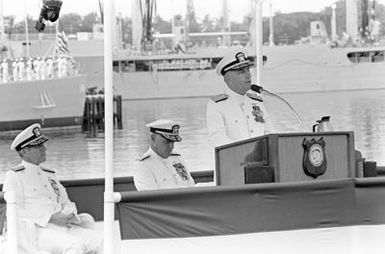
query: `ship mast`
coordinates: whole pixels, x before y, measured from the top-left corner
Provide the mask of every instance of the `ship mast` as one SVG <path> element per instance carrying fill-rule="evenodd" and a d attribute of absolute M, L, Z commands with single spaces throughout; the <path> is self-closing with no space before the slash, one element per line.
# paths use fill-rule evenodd
<path fill-rule="evenodd" d="M 26 45 L 27 55 L 26 55 L 29 59 L 30 55 L 29 40 L 28 25 L 28 17 L 27 13 L 26 0 L 24 0 L 24 4 L 25 16 L 25 29 L 26 41 Z"/>
<path fill-rule="evenodd" d="M 334 43 L 337 39 L 336 26 L 336 4 L 332 4 L 331 9 L 332 9 L 331 26 L 331 39 Z"/>
<path fill-rule="evenodd" d="M 269 45 L 270 47 L 275 46 L 274 41 L 274 35 L 273 18 L 273 12 L 272 1 L 270 0 L 269 5 L 269 17 L 270 15 L 269 20 Z"/>
<path fill-rule="evenodd" d="M 346 0 L 346 31 L 350 38 L 351 38 L 353 42 L 355 42 L 357 38 L 358 18 L 358 13 L 357 0 Z"/>
<path fill-rule="evenodd" d="M 367 39 L 369 35 L 368 26 L 369 28 L 369 18 L 368 11 L 369 7 L 368 0 L 362 0 L 361 7 L 362 17 L 361 30 L 360 28 L 361 36 L 362 38 Z"/>
<path fill-rule="evenodd" d="M 261 85 L 261 81 L 263 60 L 262 50 L 263 40 L 263 36 L 262 15 L 262 4 L 263 0 L 255 0 L 256 4 L 255 13 L 255 26 L 256 30 L 255 34 L 256 38 L 256 62 L 255 60 L 256 66 L 257 80 L 257 85 Z"/>
<path fill-rule="evenodd" d="M 144 0 L 144 9 L 142 9 L 143 30 L 142 42 L 142 46 L 146 49 L 152 45 L 154 39 L 153 32 L 153 17 L 155 13 L 156 9 L 156 4 L 155 0 Z"/>
<path fill-rule="evenodd" d="M 0 41 L 4 41 L 5 39 L 4 20 L 3 11 L 3 2 L 4 1 L 0 0 Z"/>
<path fill-rule="evenodd" d="M 102 0 L 98 0 L 99 7 L 101 19 L 101 23 L 104 24 L 104 21 L 103 8 Z"/>
<path fill-rule="evenodd" d="M 140 49 L 143 31 L 142 15 L 140 14 L 142 13 L 141 6 L 141 0 L 133 0 L 132 3 L 132 45 L 133 45 L 135 49 Z"/>
<path fill-rule="evenodd" d="M 223 26 L 222 31 L 226 33 L 230 32 L 230 22 L 228 12 L 228 2 L 227 0 L 223 0 L 222 3 L 223 3 L 222 7 L 223 15 Z M 225 46 L 229 46 L 231 43 L 231 39 L 230 35 L 226 34 L 223 38 L 223 43 Z"/>

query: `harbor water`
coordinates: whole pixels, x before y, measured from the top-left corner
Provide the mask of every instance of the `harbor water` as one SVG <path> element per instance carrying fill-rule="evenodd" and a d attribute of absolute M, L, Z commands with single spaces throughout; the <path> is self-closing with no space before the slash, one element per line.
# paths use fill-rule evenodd
<path fill-rule="evenodd" d="M 300 126 L 292 111 L 281 101 L 273 97 L 267 96 L 266 102 L 274 132 L 311 132 L 312 125 L 323 116 L 329 115 L 335 131 L 354 131 L 356 149 L 360 150 L 367 160 L 377 161 L 377 165 L 385 165 L 385 103 L 385 90 L 378 90 L 288 94 L 281 94 L 297 111 L 303 122 L 304 130 Z M 206 104 L 210 98 L 179 98 L 173 99 L 134 100 L 123 102 L 123 130 L 114 130 L 114 176 L 131 176 L 137 159 L 148 148 L 149 136 L 145 124 L 160 118 L 176 120 L 181 123 L 181 134 L 183 141 L 175 144 L 175 151 L 183 155 L 187 165 L 191 171 L 214 169 L 214 149 L 211 141 L 206 131 Z M 49 131 L 50 140 L 47 144 L 47 160 L 43 165 L 56 171 L 61 179 L 76 179 L 104 177 L 104 133 L 89 134 L 81 133 L 80 127 L 72 129 Z M 14 151 L 10 151 L 9 147 L 15 133 L 8 134 L 0 135 L 0 181 L 3 182 L 5 172 L 11 167 L 19 163 L 18 155 Z"/>

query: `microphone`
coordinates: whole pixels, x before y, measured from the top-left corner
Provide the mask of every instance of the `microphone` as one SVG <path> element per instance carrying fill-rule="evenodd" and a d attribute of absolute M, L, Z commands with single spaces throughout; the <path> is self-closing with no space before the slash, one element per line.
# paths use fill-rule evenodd
<path fill-rule="evenodd" d="M 261 93 L 263 92 L 263 88 L 261 86 L 254 84 L 253 83 L 250 87 L 250 89 L 256 92 Z"/>
<path fill-rule="evenodd" d="M 299 123 L 301 128 L 303 132 L 305 132 L 303 124 L 301 119 L 299 115 L 295 109 L 290 104 L 290 103 L 280 96 L 274 93 L 269 91 L 261 86 L 254 84 L 253 83 L 250 87 L 250 89 L 256 92 L 260 93 L 264 93 L 268 95 L 270 95 L 277 98 L 285 103 L 291 110 Z"/>

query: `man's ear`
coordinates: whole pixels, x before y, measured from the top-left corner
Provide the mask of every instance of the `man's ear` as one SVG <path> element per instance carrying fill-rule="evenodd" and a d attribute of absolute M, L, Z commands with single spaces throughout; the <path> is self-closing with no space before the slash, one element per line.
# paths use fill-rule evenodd
<path fill-rule="evenodd" d="M 152 142 L 155 142 L 156 137 L 154 136 L 157 136 L 153 133 L 151 133 L 150 138 Z"/>
<path fill-rule="evenodd" d="M 26 152 L 26 149 L 28 148 L 24 148 L 19 151 L 18 152 L 19 156 L 22 158 L 23 158 Z"/>
<path fill-rule="evenodd" d="M 231 78 L 230 78 L 228 73 L 225 73 L 224 78 L 225 83 L 227 84 L 231 84 Z"/>

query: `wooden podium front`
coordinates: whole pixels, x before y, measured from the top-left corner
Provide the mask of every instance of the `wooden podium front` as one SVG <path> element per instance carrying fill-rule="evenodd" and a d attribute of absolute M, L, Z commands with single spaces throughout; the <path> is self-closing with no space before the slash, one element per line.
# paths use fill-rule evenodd
<path fill-rule="evenodd" d="M 247 183 L 278 182 L 313 181 L 325 179 L 337 179 L 355 177 L 355 161 L 354 138 L 353 132 L 326 132 L 322 133 L 297 133 L 271 134 L 233 143 L 215 148 L 216 172 L 216 180 L 218 185 L 241 185 Z M 309 150 L 313 151 L 308 153 L 311 161 L 311 165 L 316 164 L 315 168 L 304 166 L 304 153 Z M 304 143 L 313 141 L 322 145 L 316 144 L 314 148 L 306 149 Z M 323 153 L 324 164 L 317 165 L 321 153 Z M 323 145 L 323 149 L 316 150 Z M 316 174 L 310 174 L 315 170 Z M 310 159 L 305 159 L 306 163 Z"/>

